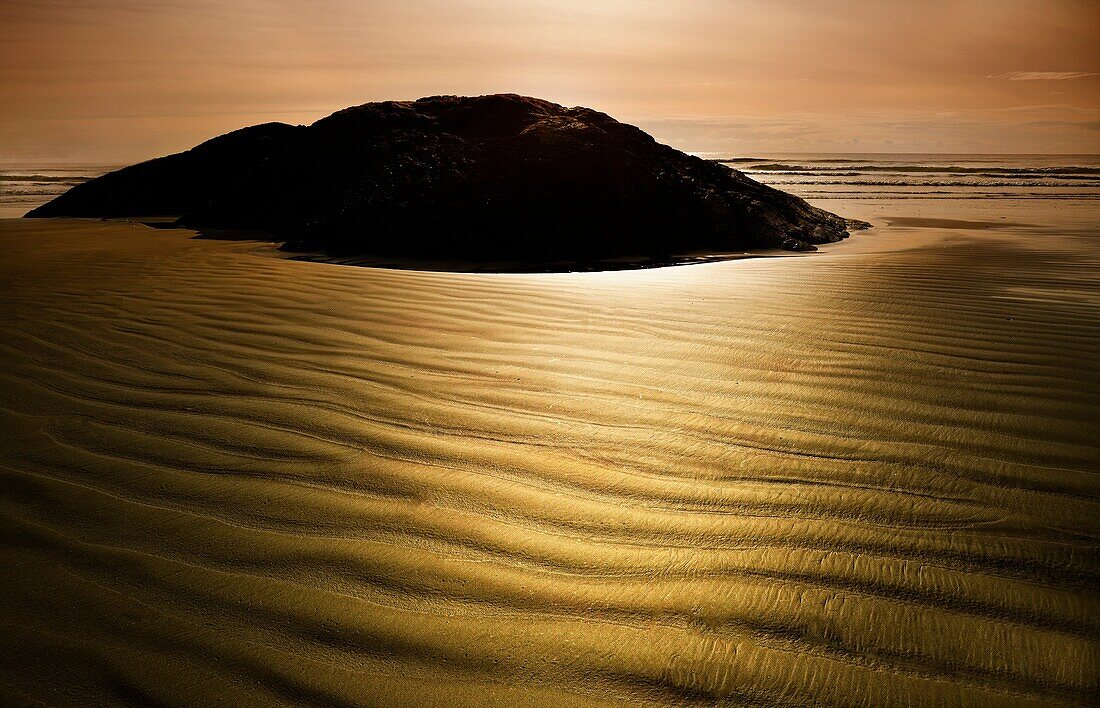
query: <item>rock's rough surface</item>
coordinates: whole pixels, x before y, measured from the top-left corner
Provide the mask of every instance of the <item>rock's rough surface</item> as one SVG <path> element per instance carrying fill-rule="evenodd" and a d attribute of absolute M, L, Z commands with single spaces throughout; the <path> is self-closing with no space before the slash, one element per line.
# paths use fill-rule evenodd
<path fill-rule="evenodd" d="M 127 167 L 82 184 L 29 213 L 27 217 L 104 217 L 178 215 L 180 226 L 259 230 L 287 242 L 286 248 L 411 257 L 527 261 L 576 261 L 637 255 L 660 258 L 677 253 L 771 247 L 802 250 L 846 237 L 848 229 L 863 226 L 809 205 L 804 200 L 756 182 L 737 171 L 663 146 L 639 129 L 587 108 L 566 108 L 544 100 L 507 94 L 476 97 L 437 96 L 410 102 L 371 103 L 339 111 L 306 127 L 267 122 L 215 138 L 187 151 Z"/>

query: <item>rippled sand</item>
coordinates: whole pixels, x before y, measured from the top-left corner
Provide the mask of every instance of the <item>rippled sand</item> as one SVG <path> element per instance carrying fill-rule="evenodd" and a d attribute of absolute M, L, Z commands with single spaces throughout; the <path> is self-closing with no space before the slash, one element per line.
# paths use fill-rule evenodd
<path fill-rule="evenodd" d="M 1042 214 L 1020 202 L 995 213 L 940 204 L 941 213 L 882 202 L 825 206 L 879 226 L 821 254 L 626 272 L 542 275 L 472 275 L 373 269 L 289 260 L 256 243 L 190 239 L 190 233 L 87 221 L 0 221 L 0 505 L 0 702 L 6 704 L 335 705 L 739 704 L 908 706 L 1085 704 L 1097 700 L 1100 653 L 1100 245 L 1095 206 L 1061 203 Z M 1006 215 L 1005 229 L 941 228 L 934 220 L 990 221 Z"/>

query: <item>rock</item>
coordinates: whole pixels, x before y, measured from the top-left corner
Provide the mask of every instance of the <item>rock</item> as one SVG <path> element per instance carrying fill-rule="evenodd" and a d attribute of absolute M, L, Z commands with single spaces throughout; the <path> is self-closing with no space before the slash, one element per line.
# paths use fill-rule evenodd
<path fill-rule="evenodd" d="M 414 101 L 370 103 L 341 110 L 306 127 L 272 123 L 248 127 L 213 139 L 187 151 L 127 167 L 83 183 L 26 215 L 30 217 L 129 217 L 179 215 L 178 224 L 189 228 L 260 230 L 285 243 L 288 250 L 479 261 L 580 262 L 640 254 L 658 260 L 678 253 L 775 247 L 801 251 L 848 236 L 848 229 L 866 227 L 814 207 L 799 198 L 758 183 L 727 166 L 690 156 L 657 142 L 641 130 L 588 108 L 569 108 L 534 98 L 506 94 L 475 97 L 437 96 Z"/>

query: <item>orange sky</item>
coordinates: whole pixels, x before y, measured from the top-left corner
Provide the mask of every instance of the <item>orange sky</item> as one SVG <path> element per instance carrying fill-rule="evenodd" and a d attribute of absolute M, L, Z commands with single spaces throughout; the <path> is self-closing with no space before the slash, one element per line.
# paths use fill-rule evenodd
<path fill-rule="evenodd" d="M 628 0 L 235 0 L 0 0 L 0 158 L 37 157 L 99 161 L 127 161 L 175 151 L 236 127 L 271 120 L 304 124 L 341 107 L 373 100 L 414 98 L 439 93 L 471 94 L 510 91 L 593 107 L 639 125 L 663 141 L 685 150 L 745 154 L 787 151 L 1100 152 L 1100 3 L 1095 0 Z"/>

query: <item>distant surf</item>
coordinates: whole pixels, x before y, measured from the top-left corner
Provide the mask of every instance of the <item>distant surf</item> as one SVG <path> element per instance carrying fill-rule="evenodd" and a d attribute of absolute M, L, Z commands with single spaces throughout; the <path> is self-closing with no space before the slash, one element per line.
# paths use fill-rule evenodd
<path fill-rule="evenodd" d="M 54 160 L 24 160 L 0 162 L 0 218 L 15 218 L 63 193 L 77 184 L 87 181 L 122 166 L 113 164 L 61 163 Z"/>
<path fill-rule="evenodd" d="M 744 172 L 758 181 L 810 198 L 854 197 L 887 199 L 908 198 L 1097 198 L 1100 194 L 1100 155 L 976 155 L 922 154 L 785 154 L 766 157 L 707 156 Z"/>

